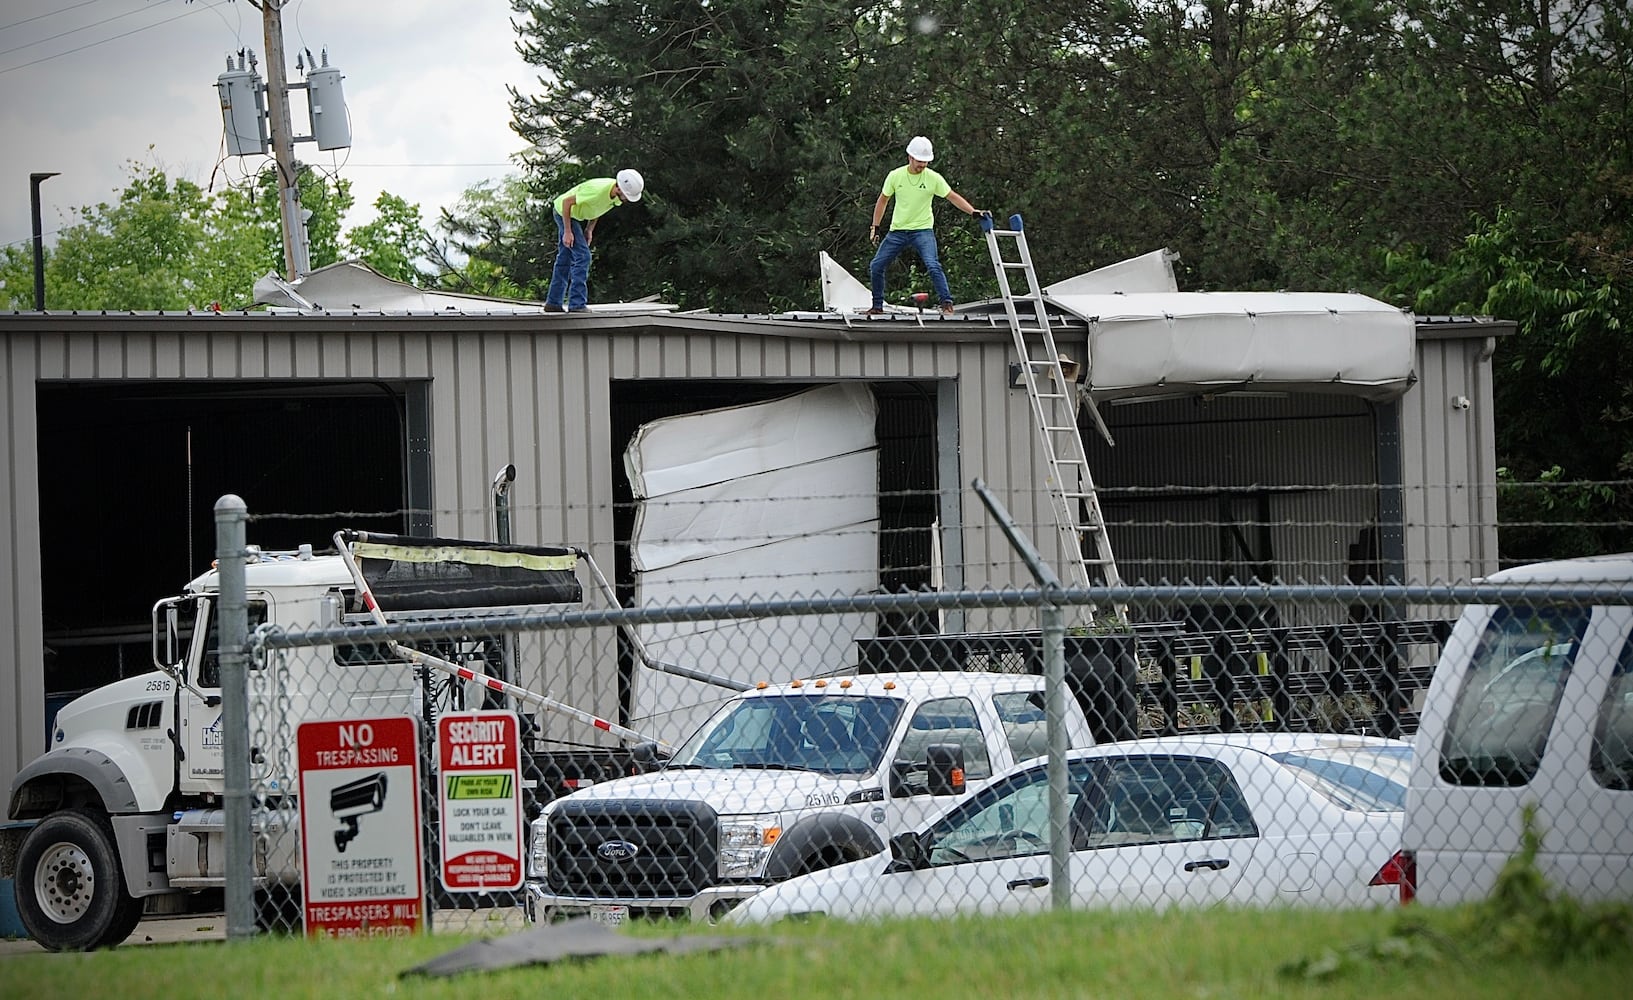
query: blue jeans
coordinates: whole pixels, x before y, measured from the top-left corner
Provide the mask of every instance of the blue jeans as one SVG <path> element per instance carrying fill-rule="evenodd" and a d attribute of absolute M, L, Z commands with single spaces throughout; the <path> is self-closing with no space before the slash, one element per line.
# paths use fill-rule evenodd
<path fill-rule="evenodd" d="M 915 250 L 929 274 L 940 304 L 949 304 L 953 302 L 946 277 L 939 259 L 938 249 L 933 229 L 916 230 L 892 230 L 884 236 L 870 265 L 872 300 L 873 308 L 882 308 L 884 302 L 886 269 L 900 254 L 910 247 Z"/>
<path fill-rule="evenodd" d="M 577 219 L 571 221 L 574 244 L 570 247 L 564 244 L 566 222 L 558 211 L 553 213 L 558 229 L 558 248 L 545 302 L 564 306 L 570 311 L 587 309 L 587 286 L 591 261 L 591 250 L 582 225 Z"/>

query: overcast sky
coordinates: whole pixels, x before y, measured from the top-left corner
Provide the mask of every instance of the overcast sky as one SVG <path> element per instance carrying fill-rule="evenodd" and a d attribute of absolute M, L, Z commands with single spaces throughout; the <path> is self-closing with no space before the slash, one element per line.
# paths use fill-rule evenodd
<path fill-rule="evenodd" d="M 155 163 L 171 175 L 217 186 L 243 183 L 271 161 L 267 156 L 224 157 L 216 77 L 226 69 L 225 54 L 248 46 L 266 66 L 262 13 L 245 0 L 5 0 L 0 3 L 0 244 L 30 241 L 29 174 L 58 171 L 41 186 L 43 230 L 49 234 L 66 223 L 73 208 L 111 199 L 125 185 L 127 160 Z M 427 225 L 470 184 L 512 171 L 511 157 L 525 145 L 510 129 L 506 84 L 531 90 L 538 73 L 517 56 L 509 2 L 501 0 L 288 0 L 282 15 L 289 80 L 303 79 L 293 66 L 297 52 L 307 48 L 341 70 L 352 127 L 352 148 L 321 153 L 313 143 L 296 143 L 297 158 L 350 180 L 357 205 L 347 219 L 348 227 L 372 217 L 371 205 L 383 189 L 418 204 Z M 290 107 L 297 136 L 310 133 L 304 91 L 294 91 Z"/>

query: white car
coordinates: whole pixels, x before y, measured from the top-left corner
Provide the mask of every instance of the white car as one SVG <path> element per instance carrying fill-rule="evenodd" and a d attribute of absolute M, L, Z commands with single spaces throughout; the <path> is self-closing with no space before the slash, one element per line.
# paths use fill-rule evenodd
<path fill-rule="evenodd" d="M 1164 737 L 1101 745 L 1069 752 L 1071 904 L 1075 907 L 1254 905 L 1353 907 L 1410 900 L 1400 854 L 1402 814 L 1412 752 L 1410 743 L 1380 738 L 1313 734 L 1238 733 Z M 755 923 L 819 913 L 849 919 L 1045 911 L 1051 904 L 1046 762 L 1040 759 L 1018 766 L 972 799 L 950 810 L 923 831 L 893 837 L 889 852 L 786 881 L 762 892 L 730 912 L 730 922 Z"/>

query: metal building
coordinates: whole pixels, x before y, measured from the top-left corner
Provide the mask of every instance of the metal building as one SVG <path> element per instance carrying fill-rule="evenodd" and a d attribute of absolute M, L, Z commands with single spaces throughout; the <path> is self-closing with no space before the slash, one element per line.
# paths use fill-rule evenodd
<path fill-rule="evenodd" d="M 0 498 L 10 530 L 0 537 L 0 710 L 0 783 L 46 748 L 48 709 L 70 693 L 147 670 L 147 608 L 205 568 L 214 554 L 209 510 L 221 493 L 239 493 L 251 507 L 250 539 L 271 548 L 323 542 L 341 524 L 451 536 L 492 537 L 490 483 L 497 468 L 515 463 L 513 529 L 516 542 L 585 544 L 603 566 L 620 566 L 628 496 L 619 456 L 632 430 L 652 417 L 748 402 L 836 381 L 866 382 L 880 402 L 880 496 L 889 496 L 880 578 L 887 587 L 919 585 L 933 530 L 949 588 L 1019 585 L 1031 580 L 967 487 L 982 477 L 1023 525 L 1044 525 L 1050 517 L 1027 394 L 1011 386 L 1011 333 L 996 314 L 861 321 L 830 314 L 743 316 L 634 310 L 560 316 L 442 311 L 388 314 L 354 309 L 292 314 L 0 314 Z M 1509 322 L 1418 318 L 1414 385 L 1383 403 L 1340 393 L 1203 393 L 1102 406 L 1116 446 L 1089 442 L 1127 579 L 1339 579 L 1358 573 L 1409 580 L 1464 579 L 1496 569 L 1495 467 L 1490 357 Z M 1083 351 L 1086 325 L 1067 316 L 1057 337 L 1066 350 Z"/>

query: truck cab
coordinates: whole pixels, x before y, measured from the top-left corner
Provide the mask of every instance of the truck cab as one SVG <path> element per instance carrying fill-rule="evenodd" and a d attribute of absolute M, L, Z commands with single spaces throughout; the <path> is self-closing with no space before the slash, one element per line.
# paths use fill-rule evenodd
<path fill-rule="evenodd" d="M 58 712 L 48 751 L 24 767 L 12 783 L 7 818 L 33 822 L 32 827 L 7 831 L 16 840 L 0 846 L 16 863 L 18 912 L 32 937 L 50 950 L 78 950 L 116 945 L 135 928 L 148 897 L 184 893 L 225 884 L 222 711 L 218 620 L 219 573 L 213 569 L 192 580 L 181 594 L 157 602 L 153 612 L 154 671 L 115 682 L 78 698 Z M 267 890 L 299 884 L 293 799 L 277 802 L 279 789 L 292 790 L 293 724 L 308 718 L 407 711 L 417 690 L 411 671 L 378 657 L 359 663 L 351 646 L 316 646 L 285 652 L 268 669 L 251 665 L 251 702 L 277 703 L 290 726 L 259 725 L 252 716 L 251 779 L 275 795 L 253 818 L 257 885 Z M 288 553 L 251 550 L 245 573 L 250 628 L 269 622 L 303 626 L 339 620 L 352 580 L 338 556 L 316 556 L 309 546 Z"/>
<path fill-rule="evenodd" d="M 1013 764 L 1047 753 L 1043 679 L 1037 675 L 903 672 L 762 684 L 731 699 L 657 771 L 590 786 L 549 804 L 531 826 L 527 903 L 536 921 L 583 913 L 613 924 L 633 916 L 715 919 L 764 887 L 790 877 L 880 852 L 895 833 L 916 828 L 948 806 L 972 795 Z M 1092 746 L 1093 735 L 1079 705 L 1068 699 L 1066 725 L 1069 746 Z"/>

